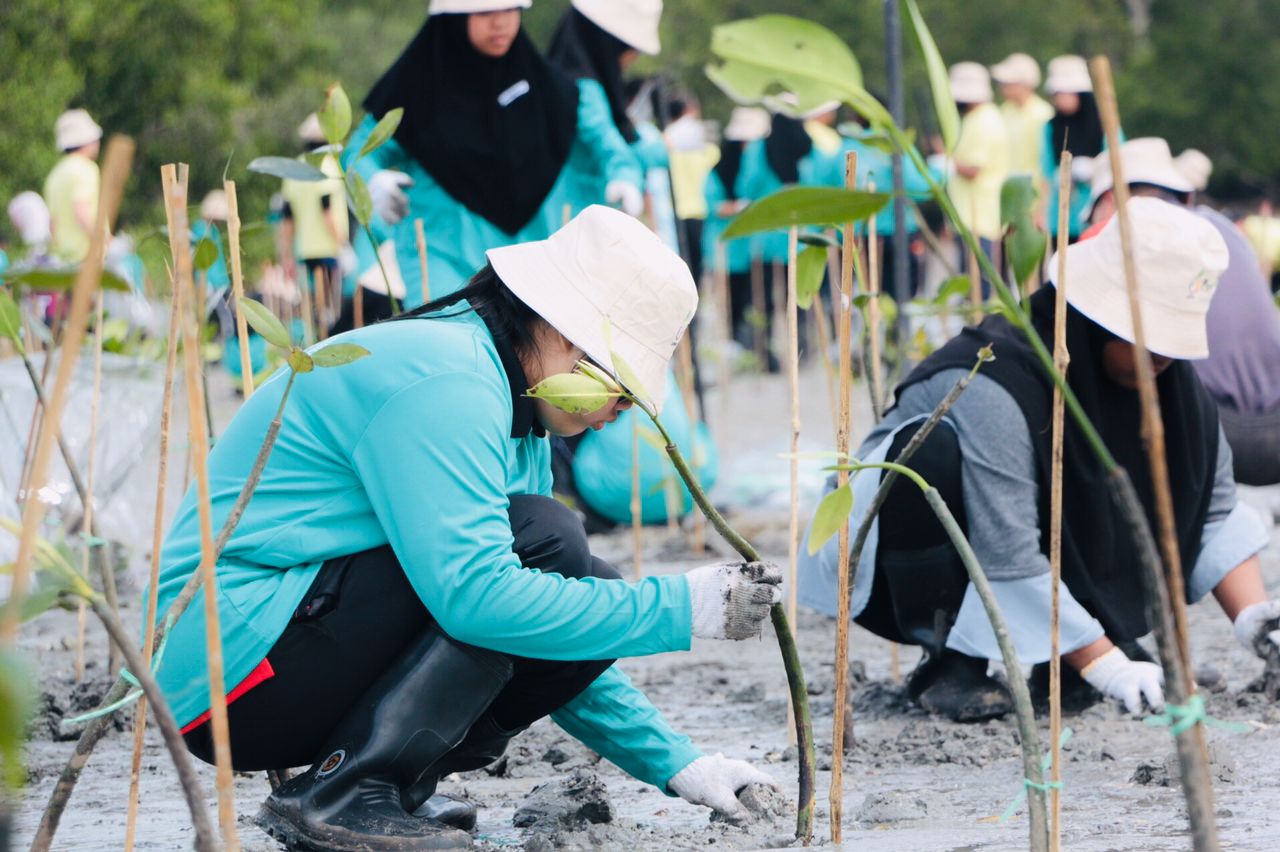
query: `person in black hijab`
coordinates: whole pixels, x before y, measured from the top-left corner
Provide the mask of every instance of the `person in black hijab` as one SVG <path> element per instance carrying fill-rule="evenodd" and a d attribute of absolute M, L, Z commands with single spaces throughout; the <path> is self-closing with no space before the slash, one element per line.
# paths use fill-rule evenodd
<path fill-rule="evenodd" d="M 629 144 L 637 143 L 639 136 L 627 113 L 628 100 L 622 73 L 639 55 L 639 51 L 600 27 L 576 8 L 571 8 L 562 19 L 553 37 L 548 53 L 549 60 L 574 79 L 589 79 L 597 81 L 604 90 L 615 125 Z"/>
<path fill-rule="evenodd" d="M 1098 108 L 1092 90 L 1092 82 L 1085 60 L 1077 55 L 1057 56 L 1050 61 L 1046 87 L 1055 111 L 1045 129 L 1044 168 L 1051 188 L 1049 211 L 1056 211 L 1058 188 L 1057 166 L 1063 150 L 1071 152 L 1073 185 L 1069 217 L 1069 236 L 1075 240 L 1084 228 L 1085 208 L 1089 194 L 1089 182 L 1093 169 L 1093 160 L 1105 150 L 1105 137 Z M 1057 233 L 1057 216 L 1050 214 L 1048 224 L 1052 235 Z"/>

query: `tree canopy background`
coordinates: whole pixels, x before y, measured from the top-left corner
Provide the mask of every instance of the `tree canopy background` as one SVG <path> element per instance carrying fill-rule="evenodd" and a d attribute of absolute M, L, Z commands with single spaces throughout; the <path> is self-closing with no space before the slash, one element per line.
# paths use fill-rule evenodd
<path fill-rule="evenodd" d="M 0 4 L 0 129 L 0 202 L 27 188 L 38 190 L 59 154 L 53 147 L 52 123 L 69 106 L 84 106 L 107 131 L 133 135 L 140 146 L 121 221 L 124 227 L 147 228 L 161 221 L 159 165 L 177 160 L 191 163 L 192 203 L 221 183 L 224 168 L 240 185 L 244 219 L 260 219 L 276 182 L 243 169 L 254 156 L 296 151 L 295 127 L 320 104 L 325 86 L 339 79 L 357 104 L 425 20 L 427 0 L 114 0 L 6 0 Z M 984 0 L 980 3 L 919 0 L 947 62 L 971 60 L 992 64 L 1015 50 L 1028 51 L 1043 64 L 1057 53 L 1108 54 L 1113 61 L 1126 134 L 1166 136 L 1175 152 L 1191 146 L 1205 151 L 1216 164 L 1210 192 L 1224 198 L 1253 197 L 1276 190 L 1280 173 L 1280 51 L 1280 0 Z M 795 13 L 829 26 L 853 47 L 870 89 L 885 90 L 882 0 L 668 0 L 663 22 L 663 56 L 641 61 L 636 71 L 661 71 L 700 94 L 707 116 L 723 118 L 731 106 L 702 75 L 713 24 L 771 12 Z M 908 123 L 926 132 L 932 124 L 925 74 L 908 38 L 905 47 Z M 537 0 L 524 21 L 535 42 L 544 47 L 569 0 Z M 0 242 L 12 236 L 7 217 L 0 217 Z"/>

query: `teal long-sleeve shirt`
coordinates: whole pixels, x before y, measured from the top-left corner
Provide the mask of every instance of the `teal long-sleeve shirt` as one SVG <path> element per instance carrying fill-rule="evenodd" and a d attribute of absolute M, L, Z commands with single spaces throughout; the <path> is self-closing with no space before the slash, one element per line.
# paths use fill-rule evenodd
<path fill-rule="evenodd" d="M 593 203 L 604 203 L 604 186 L 611 179 L 624 179 L 642 189 L 643 183 L 639 162 L 616 129 L 602 88 L 593 80 L 580 80 L 576 138 L 560 175 L 533 218 L 517 233 L 509 234 L 455 200 L 394 139 L 355 163 L 354 169 L 368 181 L 377 170 L 390 169 L 406 173 L 414 182 L 406 191 L 409 198 L 409 214 L 393 227 L 375 217 L 374 235 L 379 242 L 393 238 L 400 272 L 405 284 L 405 308 L 422 304 L 422 284 L 414 220 L 422 218 L 428 247 L 428 272 L 431 298 L 438 298 L 459 290 L 472 275 L 486 264 L 485 252 L 491 248 L 546 238 L 563 224 L 565 205 L 575 214 Z M 351 167 L 350 157 L 361 148 L 377 122 L 367 115 L 346 146 L 345 165 Z M 370 264 L 374 257 L 366 236 L 356 235 L 353 239 Z"/>
<path fill-rule="evenodd" d="M 512 549 L 508 494 L 551 494 L 549 442 L 532 434 L 513 438 L 515 398 L 491 334 L 473 313 L 453 318 L 422 318 L 375 325 L 335 338 L 364 346 L 373 354 L 343 367 L 317 370 L 297 378 L 287 402 L 280 433 L 253 498 L 216 568 L 227 687 L 238 685 L 269 653 L 325 560 L 390 543 L 416 593 L 444 631 L 457 640 L 505 653 L 552 660 L 606 659 L 688 649 L 691 641 L 691 610 L 687 580 L 678 574 L 639 581 L 573 579 L 523 568 Z M 555 716 L 566 729 L 634 775 L 660 787 L 699 754 L 687 738 L 673 732 L 641 693 L 612 668 Z M 279 402 L 288 376 L 281 371 L 255 392 L 221 435 L 208 460 L 215 532 L 231 510 Z M 196 718 L 209 707 L 202 600 L 196 600 L 173 628 L 158 677 L 181 725 Z M 187 491 L 163 547 L 158 610 L 164 612 L 199 562 L 200 543 L 194 493 Z"/>

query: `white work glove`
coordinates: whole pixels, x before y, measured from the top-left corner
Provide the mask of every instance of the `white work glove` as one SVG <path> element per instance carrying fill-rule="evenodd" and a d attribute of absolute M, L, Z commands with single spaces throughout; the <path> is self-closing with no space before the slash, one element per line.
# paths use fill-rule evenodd
<path fill-rule="evenodd" d="M 1071 168 L 1071 172 L 1073 180 L 1078 183 L 1091 183 L 1094 172 L 1095 158 L 1086 156 L 1077 156 L 1072 158 Z"/>
<path fill-rule="evenodd" d="M 617 207 L 630 216 L 639 217 L 644 211 L 643 197 L 641 191 L 634 185 L 624 180 L 615 179 L 608 182 L 605 188 L 605 198 L 608 204 Z"/>
<path fill-rule="evenodd" d="M 1238 614 L 1233 623 L 1236 636 L 1241 645 L 1251 652 L 1265 659 L 1268 653 L 1280 651 L 1280 600 L 1272 600 L 1254 604 L 1247 607 Z M 1268 643 L 1275 647 L 1269 650 Z"/>
<path fill-rule="evenodd" d="M 712 563 L 692 570 L 685 575 L 688 582 L 692 609 L 692 634 L 702 638 L 740 640 L 760 636 L 762 622 L 768 617 L 770 607 L 781 601 L 781 570 L 775 564 L 762 562 L 748 563 Z"/>
<path fill-rule="evenodd" d="M 670 790 L 689 803 L 708 806 L 725 815 L 737 815 L 743 811 L 736 794 L 749 784 L 756 783 L 778 789 L 777 783 L 768 775 L 745 761 L 725 758 L 722 753 L 697 758 L 673 777 L 668 784 Z"/>
<path fill-rule="evenodd" d="M 354 249 L 348 244 L 344 246 L 340 249 L 338 259 L 339 267 L 344 276 L 348 276 L 353 274 L 357 271 L 358 261 L 357 255 Z"/>
<path fill-rule="evenodd" d="M 1164 703 L 1163 691 L 1164 671 L 1157 664 L 1131 660 L 1118 647 L 1112 649 L 1086 666 L 1079 673 L 1085 681 L 1108 697 L 1122 701 L 1127 711 L 1132 714 L 1142 713 L 1143 701 L 1154 711 L 1162 711 Z"/>
<path fill-rule="evenodd" d="M 374 173 L 367 183 L 369 189 L 374 211 L 389 225 L 395 225 L 405 218 L 409 210 L 409 200 L 404 188 L 413 186 L 413 180 L 405 173 L 394 170 L 385 169 Z"/>

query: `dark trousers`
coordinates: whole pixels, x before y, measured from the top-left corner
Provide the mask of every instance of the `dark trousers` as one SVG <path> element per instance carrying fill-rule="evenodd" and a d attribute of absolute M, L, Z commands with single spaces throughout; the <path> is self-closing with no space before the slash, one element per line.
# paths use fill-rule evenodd
<path fill-rule="evenodd" d="M 326 562 L 294 617 L 267 656 L 276 674 L 228 706 L 233 764 L 236 770 L 247 771 L 304 766 L 314 762 L 341 720 L 413 641 L 435 622 L 409 583 L 389 545 Z M 611 566 L 590 554 L 583 526 L 571 510 L 550 498 L 518 494 L 511 498 L 510 515 L 516 553 L 525 567 L 575 578 L 617 579 L 619 575 Z M 514 676 L 488 708 L 496 726 L 511 731 L 526 726 L 572 700 L 612 664 L 613 660 L 551 661 L 511 656 Z M 209 722 L 184 735 L 190 751 L 205 762 L 214 762 Z"/>
<path fill-rule="evenodd" d="M 1264 414 L 1242 414 L 1224 405 L 1219 404 L 1220 421 L 1233 454 L 1233 465 L 1235 478 L 1238 482 L 1253 486 L 1264 486 L 1280 483 L 1280 410 Z"/>
<path fill-rule="evenodd" d="M 898 477 L 880 512 L 880 534 L 871 596 L 864 611 L 855 619 L 858 624 L 883 638 L 903 644 L 918 645 L 940 652 L 962 602 L 969 581 L 964 566 L 920 489 L 906 477 Z M 961 453 L 954 429 L 940 422 L 908 464 L 939 491 L 962 529 L 966 529 L 961 477 Z M 894 460 L 919 427 L 909 426 L 898 433 L 891 445 L 887 459 Z"/>
<path fill-rule="evenodd" d="M 362 326 L 370 325 L 393 316 L 391 300 L 388 296 L 365 289 L 362 295 L 361 315 Z M 331 336 L 355 329 L 356 315 L 354 298 L 350 296 L 343 296 L 341 310 L 338 318 L 327 333 Z M 397 306 L 403 311 L 405 306 L 402 299 L 397 301 Z"/>

